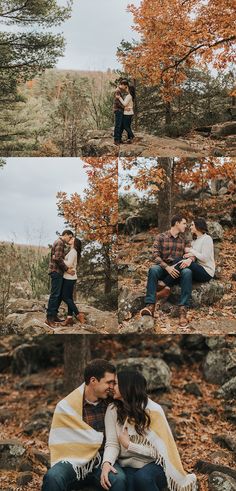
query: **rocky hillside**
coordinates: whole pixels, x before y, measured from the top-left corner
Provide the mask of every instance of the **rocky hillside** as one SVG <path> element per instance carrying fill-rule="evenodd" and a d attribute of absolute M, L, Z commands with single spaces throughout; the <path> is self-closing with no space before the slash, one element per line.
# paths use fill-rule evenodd
<path fill-rule="evenodd" d="M 130 157 L 148 157 L 152 156 L 169 157 L 196 157 L 213 156 L 217 157 L 226 156 L 236 157 L 236 122 L 232 121 L 219 124 L 212 127 L 203 128 L 193 132 L 185 137 L 173 138 L 155 136 L 140 132 L 136 132 L 135 139 L 131 145 L 124 144 L 117 148 L 113 143 L 113 130 L 99 130 L 95 131 L 91 130 L 86 133 L 81 149 L 81 155 L 84 157 L 111 156 Z"/>
<path fill-rule="evenodd" d="M 92 357 L 104 357 L 114 361 L 118 368 L 130 366 L 138 368 L 147 377 L 150 396 L 162 405 L 172 428 L 186 471 L 197 473 L 199 491 L 234 491 L 236 487 L 236 474 L 234 464 L 236 448 L 235 432 L 236 416 L 235 398 L 236 394 L 236 336 L 221 337 L 204 337 L 199 335 L 181 336 L 140 336 L 138 344 L 136 336 L 90 336 Z M 1 428 L 0 457 L 1 489 L 5 491 L 28 490 L 39 491 L 42 478 L 49 465 L 48 434 L 55 405 L 67 392 L 63 384 L 63 336 L 50 338 L 43 336 L 32 342 L 29 337 L 10 336 L 0 341 L 0 392 L 1 396 L 0 417 Z"/>
<path fill-rule="evenodd" d="M 236 283 L 235 256 L 236 252 L 235 211 L 235 198 L 220 191 L 220 199 L 208 194 L 207 198 L 208 208 L 208 224 L 210 233 L 214 241 L 217 269 L 215 279 L 205 284 L 193 284 L 192 307 L 189 311 L 188 315 L 190 323 L 185 332 L 194 333 L 216 334 L 233 333 L 236 329 Z M 142 214 L 139 209 L 139 215 L 120 215 L 120 229 L 124 231 L 119 237 L 119 320 L 121 333 L 138 332 L 155 333 L 178 333 L 177 305 L 180 292 L 179 286 L 174 287 L 168 302 L 158 304 L 155 317 L 140 317 L 139 310 L 143 308 L 148 270 L 152 263 L 152 250 L 155 237 L 158 233 L 158 228 L 154 227 L 148 230 L 146 222 L 141 220 Z M 194 213 L 200 209 L 200 198 L 193 200 L 188 196 L 187 200 L 179 201 L 176 208 L 180 210 L 187 209 Z"/>
<path fill-rule="evenodd" d="M 78 300 L 77 304 L 80 310 L 85 316 L 85 322 L 83 325 L 75 320 L 73 326 L 66 326 L 68 327 L 59 326 L 53 329 L 48 327 L 44 322 L 46 317 L 46 309 L 48 301 L 48 295 L 40 300 L 25 298 L 21 296 L 15 296 L 10 299 L 7 305 L 6 312 L 6 316 L 0 328 L 0 335 L 20 334 L 36 336 L 44 334 L 73 334 L 108 333 L 117 332 L 118 328 L 118 324 L 116 312 L 104 311 L 99 310 L 86 303 Z M 66 309 L 62 303 L 59 314 L 62 319 L 66 317 Z"/>

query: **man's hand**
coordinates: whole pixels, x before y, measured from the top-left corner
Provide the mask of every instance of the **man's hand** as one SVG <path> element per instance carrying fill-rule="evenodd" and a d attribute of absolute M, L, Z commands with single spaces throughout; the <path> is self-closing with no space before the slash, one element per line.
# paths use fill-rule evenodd
<path fill-rule="evenodd" d="M 68 268 L 66 272 L 68 274 L 74 276 L 75 274 L 75 270 L 71 269 L 73 268 Z"/>
<path fill-rule="evenodd" d="M 180 265 L 180 269 L 182 269 L 186 268 L 190 266 L 192 262 L 192 259 L 188 258 L 190 259 L 187 259 L 183 261 L 182 262 Z"/>
<path fill-rule="evenodd" d="M 174 266 L 167 266 L 166 269 L 167 273 L 171 275 L 169 276 L 171 276 L 176 279 L 178 278 L 180 274 L 178 270 L 176 270 Z"/>
<path fill-rule="evenodd" d="M 125 448 L 128 449 L 130 442 L 130 438 L 128 433 L 128 429 L 125 427 L 120 434 L 118 438 L 119 439 L 119 443 Z"/>
<path fill-rule="evenodd" d="M 110 472 L 114 472 L 112 473 L 117 474 L 117 472 L 115 468 L 108 462 L 104 462 L 103 466 L 102 467 L 102 471 L 100 481 L 101 485 L 104 489 L 109 490 L 111 486 L 111 484 L 108 477 L 109 473 Z"/>

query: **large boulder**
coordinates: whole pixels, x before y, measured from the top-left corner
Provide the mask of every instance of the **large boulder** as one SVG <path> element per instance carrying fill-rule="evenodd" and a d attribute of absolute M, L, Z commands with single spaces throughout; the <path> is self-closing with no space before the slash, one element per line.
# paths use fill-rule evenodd
<path fill-rule="evenodd" d="M 12 299 L 8 302 L 7 307 L 7 314 L 17 313 L 38 312 L 45 312 L 45 306 L 44 302 L 41 302 L 37 300 L 27 299 L 23 298 L 20 298 L 16 299 Z"/>
<path fill-rule="evenodd" d="M 122 287 L 120 290 L 118 304 L 118 317 L 120 324 L 124 321 L 129 319 L 131 316 L 135 314 L 145 306 L 144 298 L 145 296 L 145 290 L 131 291 L 126 287 Z"/>
<path fill-rule="evenodd" d="M 221 385 L 228 381 L 232 376 L 236 375 L 236 351 L 227 349 L 222 348 L 224 349 L 220 349 L 213 351 L 209 351 L 206 357 L 205 361 L 203 365 L 203 370 L 204 376 L 207 381 L 211 383 L 215 383 Z"/>
<path fill-rule="evenodd" d="M 0 443 L 0 470 L 4 469 L 5 470 L 15 470 L 19 469 L 23 461 L 26 450 L 25 448 L 20 441 L 16 440 L 1 440 Z"/>
<path fill-rule="evenodd" d="M 211 136 L 214 138 L 219 139 L 217 138 L 222 138 L 229 135 L 236 135 L 236 121 L 227 121 L 229 122 L 220 123 L 212 126 L 211 132 Z"/>
<path fill-rule="evenodd" d="M 125 225 L 124 232 L 129 235 L 135 235 L 140 233 L 144 231 L 144 230 L 148 230 L 149 226 L 149 221 L 144 217 L 140 215 L 135 215 L 133 216 L 129 216 L 126 220 Z"/>
<path fill-rule="evenodd" d="M 219 396 L 224 398 L 227 399 L 234 399 L 235 401 L 236 395 L 236 376 L 226 382 L 217 392 Z"/>
<path fill-rule="evenodd" d="M 122 334 L 127 334 L 136 333 L 142 334 L 144 333 L 149 334 L 153 334 L 154 332 L 155 319 L 153 317 L 149 316 L 142 316 L 144 317 L 136 318 L 133 319 L 129 322 L 124 322 L 121 328 L 119 333 Z"/>
<path fill-rule="evenodd" d="M 207 225 L 208 227 L 209 233 L 214 241 L 222 241 L 224 236 L 224 230 L 222 226 L 219 222 L 215 221 L 207 221 Z"/>
<path fill-rule="evenodd" d="M 227 292 L 231 290 L 231 284 L 226 285 L 216 280 L 211 280 L 210 282 L 204 283 L 194 283 L 192 291 L 192 298 L 191 303 L 193 307 L 199 307 L 203 305 L 212 305 L 219 301 L 223 296 Z M 180 296 L 181 290 L 179 285 L 177 285 L 171 290 L 171 294 L 169 298 L 170 302 L 175 303 L 173 304 L 178 304 Z"/>
<path fill-rule="evenodd" d="M 209 491 L 236 491 L 236 480 L 229 476 L 221 472 L 212 472 L 209 477 L 208 481 L 209 487 Z"/>
<path fill-rule="evenodd" d="M 117 365 L 117 370 L 130 369 L 134 369 L 140 371 L 147 380 L 148 389 L 150 392 L 155 391 L 160 389 L 165 390 L 170 388 L 171 378 L 171 373 L 170 369 L 166 363 L 162 359 L 154 358 L 130 358 L 118 360 Z"/>

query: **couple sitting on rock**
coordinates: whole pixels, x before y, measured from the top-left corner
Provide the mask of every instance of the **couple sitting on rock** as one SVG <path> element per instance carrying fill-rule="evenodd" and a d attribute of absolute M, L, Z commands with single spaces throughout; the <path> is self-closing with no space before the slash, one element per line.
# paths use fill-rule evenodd
<path fill-rule="evenodd" d="M 57 404 L 53 417 L 49 440 L 52 467 L 43 478 L 42 491 L 68 491 L 80 489 L 87 489 L 87 485 L 100 490 L 125 491 L 160 491 L 167 487 L 172 491 L 196 491 L 196 474 L 186 474 L 183 468 L 177 448 L 163 410 L 160 405 L 148 398 L 146 387 L 146 381 L 142 374 L 134 370 L 124 370 L 117 373 L 115 367 L 106 360 L 97 359 L 89 363 L 85 369 L 84 376 L 85 383 L 79 387 Z"/>
<path fill-rule="evenodd" d="M 131 126 L 134 113 L 135 88 L 129 84 L 128 80 L 124 79 L 125 80 L 121 80 L 115 92 L 114 99 L 114 114 L 115 118 L 114 137 L 114 143 L 119 146 L 122 143 L 132 143 L 134 136 Z M 124 131 L 128 132 L 127 133 L 128 138 L 126 141 L 122 141 L 122 136 Z"/>
<path fill-rule="evenodd" d="M 192 281 L 201 282 L 208 282 L 214 277 L 215 271 L 214 250 L 213 241 L 208 232 L 207 224 L 204 218 L 199 218 L 193 219 L 190 225 L 190 229 L 193 239 L 191 243 L 186 239 L 185 234 L 187 223 L 186 219 L 181 213 L 172 217 L 170 230 L 158 235 L 154 244 L 154 260 L 156 264 L 149 269 L 145 302 L 146 306 L 141 311 L 141 315 L 145 315 L 154 316 L 154 314 L 157 302 L 167 300 L 171 292 L 171 287 L 180 282 L 181 290 L 181 295 L 179 305 L 179 326 L 186 327 L 188 323 L 187 316 L 187 308 L 190 302 L 192 291 Z"/>
<path fill-rule="evenodd" d="M 80 239 L 76 238 L 71 230 L 64 230 L 60 237 L 55 241 L 51 249 L 51 255 L 49 269 L 49 274 L 51 278 L 51 290 L 48 303 L 47 316 L 45 323 L 49 327 L 57 327 L 61 325 L 65 326 L 69 325 L 73 325 L 73 314 L 79 322 L 84 322 L 84 315 L 80 313 L 73 299 L 74 289 L 77 279 L 76 269 L 81 255 L 81 243 Z M 66 320 L 58 318 L 58 311 L 62 300 L 66 303 L 68 308 L 68 314 Z M 66 255 L 66 245 L 69 246 L 69 250 Z"/>

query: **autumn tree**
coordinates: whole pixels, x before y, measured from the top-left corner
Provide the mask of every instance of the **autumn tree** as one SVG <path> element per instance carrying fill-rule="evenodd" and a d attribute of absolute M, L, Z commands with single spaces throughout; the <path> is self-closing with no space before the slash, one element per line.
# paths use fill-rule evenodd
<path fill-rule="evenodd" d="M 187 186 L 191 189 L 202 190 L 208 187 L 213 180 L 220 179 L 225 179 L 232 180 L 232 188 L 235 189 L 236 174 L 235 167 L 235 160 L 232 158 L 226 158 L 222 159 L 211 157 L 206 157 L 198 159 L 163 158 L 137 159 L 121 159 L 121 164 L 124 171 L 124 188 L 128 191 L 132 188 L 138 191 L 145 192 L 151 201 L 156 203 L 156 208 L 158 216 L 158 227 L 160 231 L 165 231 L 170 225 L 170 219 L 175 209 L 176 201 L 179 191 Z M 205 205 L 202 201 L 202 209 Z"/>
<path fill-rule="evenodd" d="M 233 62 L 235 35 L 235 8 L 233 0 L 229 0 L 225 3 L 220 0 L 201 1 L 197 0 L 186 1 L 178 0 L 142 0 L 140 6 L 129 5 L 129 10 L 133 15 L 134 29 L 140 36 L 140 42 L 134 45 L 132 50 L 126 54 L 120 53 L 120 57 L 127 72 L 136 78 L 140 78 L 150 85 L 158 85 L 162 96 L 164 100 L 170 101 L 174 95 L 179 93 L 181 84 L 186 80 L 187 70 L 198 65 L 203 67 L 207 64 L 211 64 L 215 69 L 224 69 Z"/>
<path fill-rule="evenodd" d="M 63 192 L 58 193 L 58 209 L 68 223 L 77 233 L 81 233 L 85 240 L 90 241 L 97 249 L 97 255 L 102 258 L 104 273 L 104 292 L 107 296 L 111 292 L 114 281 L 112 277 L 112 266 L 115 260 L 116 250 L 117 226 L 118 217 L 117 202 L 118 187 L 117 170 L 117 161 L 106 158 L 96 159 L 87 159 L 84 165 L 88 176 L 88 186 L 81 196 L 76 192 L 70 196 Z"/>

